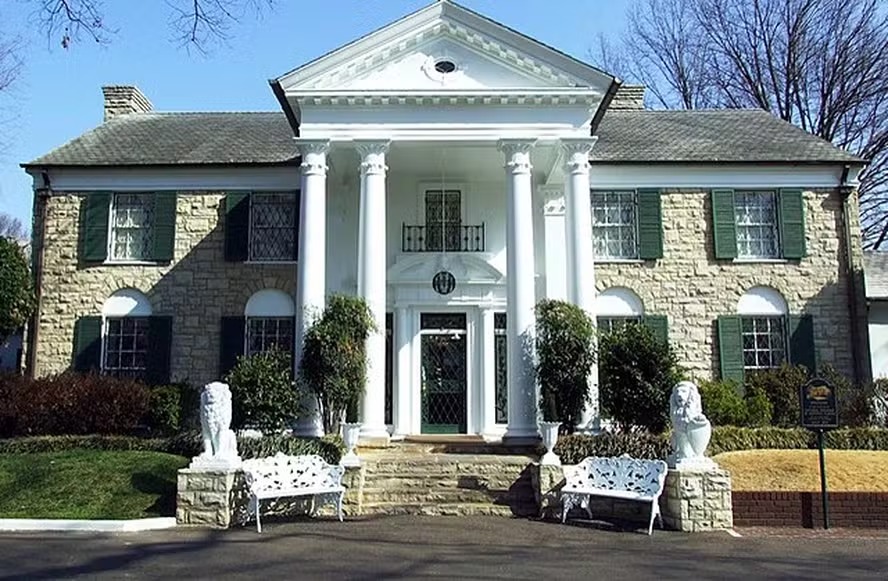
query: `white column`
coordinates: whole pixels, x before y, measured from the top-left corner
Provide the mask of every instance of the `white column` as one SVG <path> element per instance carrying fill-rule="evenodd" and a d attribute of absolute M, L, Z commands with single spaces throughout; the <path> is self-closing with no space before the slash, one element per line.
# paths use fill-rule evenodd
<path fill-rule="evenodd" d="M 583 138 L 581 139 L 562 140 L 562 146 L 565 157 L 565 197 L 567 280 L 568 300 L 584 309 L 595 322 L 595 296 L 596 292 L 589 168 L 589 155 L 598 138 Z M 593 366 L 588 380 L 591 400 L 587 405 L 577 429 L 583 431 L 593 430 L 599 424 L 598 367 L 596 362 Z"/>
<path fill-rule="evenodd" d="M 481 422 L 481 432 L 485 435 L 492 435 L 496 430 L 495 396 L 496 384 L 495 372 L 496 368 L 495 345 L 495 311 L 490 308 L 483 308 L 481 312 L 481 319 L 479 344 L 481 348 L 481 412 L 480 416 Z"/>
<path fill-rule="evenodd" d="M 411 433 L 411 425 L 412 395 L 411 391 L 412 381 L 411 350 L 413 337 L 411 333 L 412 319 L 407 308 L 398 308 L 394 314 L 396 359 L 397 372 L 395 376 L 396 384 L 393 411 L 394 433 L 400 435 L 407 435 Z"/>
<path fill-rule="evenodd" d="M 544 207 L 544 227 L 546 290 L 546 299 L 567 300 L 567 273 L 565 250 L 565 202 L 562 186 L 555 188 L 547 188 L 543 190 L 545 202 Z"/>
<path fill-rule="evenodd" d="M 294 336 L 294 366 L 297 373 L 301 362 L 304 334 L 314 319 L 324 309 L 326 292 L 326 177 L 327 169 L 326 158 L 329 148 L 329 140 L 299 140 L 299 147 L 302 154 L 298 252 L 296 291 L 296 326 Z M 294 431 L 301 436 L 323 436 L 323 426 L 319 416 L 317 402 L 314 397 L 310 397 L 304 402 L 306 413 L 296 424 Z"/>
<path fill-rule="evenodd" d="M 507 302 L 508 386 L 508 426 L 503 439 L 515 442 L 537 440 L 539 436 L 537 425 L 537 392 L 534 370 L 534 354 L 533 335 L 535 324 L 535 269 L 534 260 L 531 150 L 534 144 L 533 140 L 501 140 L 498 147 L 504 152 L 507 183 L 506 243 L 507 247 Z"/>
<path fill-rule="evenodd" d="M 389 438 L 385 420 L 385 333 L 386 297 L 386 171 L 385 158 L 388 147 L 388 141 L 361 141 L 356 143 L 357 150 L 361 158 L 358 277 L 358 294 L 366 300 L 378 330 L 371 334 L 367 341 L 367 383 L 362 405 L 362 437 L 366 439 Z"/>

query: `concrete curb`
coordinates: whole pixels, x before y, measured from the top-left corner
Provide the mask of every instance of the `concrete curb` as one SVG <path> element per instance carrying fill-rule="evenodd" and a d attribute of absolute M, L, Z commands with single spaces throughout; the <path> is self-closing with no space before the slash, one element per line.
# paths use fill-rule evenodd
<path fill-rule="evenodd" d="M 167 529 L 176 527 L 176 519 L 172 517 L 151 518 L 126 520 L 78 520 L 56 519 L 0 519 L 0 531 L 15 532 L 40 531 L 93 532 L 137 532 Z"/>

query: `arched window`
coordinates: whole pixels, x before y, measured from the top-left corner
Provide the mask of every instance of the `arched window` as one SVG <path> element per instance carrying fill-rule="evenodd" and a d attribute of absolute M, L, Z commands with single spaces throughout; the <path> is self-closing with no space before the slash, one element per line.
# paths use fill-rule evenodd
<path fill-rule="evenodd" d="M 144 378 L 147 368 L 149 318 L 153 314 L 149 300 L 140 292 L 133 289 L 122 289 L 112 294 L 105 302 L 102 309 L 103 328 L 102 337 L 102 372 L 112 375 Z"/>
<path fill-rule="evenodd" d="M 631 322 L 642 322 L 644 315 L 644 309 L 642 301 L 634 291 L 624 287 L 611 287 L 599 294 L 595 300 L 597 323 L 600 331 L 607 332 Z"/>
<path fill-rule="evenodd" d="M 738 301 L 737 312 L 740 318 L 741 336 L 741 344 L 744 370 L 766 369 L 778 367 L 787 360 L 788 345 L 787 340 L 787 323 L 788 307 L 786 301 L 779 291 L 768 287 L 758 286 L 749 289 Z"/>
<path fill-rule="evenodd" d="M 244 313 L 246 321 L 245 352 L 248 356 L 266 351 L 273 348 L 287 352 L 292 352 L 294 339 L 294 303 L 291 297 L 282 291 L 271 289 L 264 289 L 253 294 L 247 302 Z"/>

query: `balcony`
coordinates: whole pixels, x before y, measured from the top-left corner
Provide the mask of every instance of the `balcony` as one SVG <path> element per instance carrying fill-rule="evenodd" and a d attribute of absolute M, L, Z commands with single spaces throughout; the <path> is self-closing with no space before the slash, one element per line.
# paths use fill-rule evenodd
<path fill-rule="evenodd" d="M 423 252 L 485 252 L 485 223 L 478 225 L 435 225 L 431 226 L 402 224 L 402 252 L 408 253 Z"/>

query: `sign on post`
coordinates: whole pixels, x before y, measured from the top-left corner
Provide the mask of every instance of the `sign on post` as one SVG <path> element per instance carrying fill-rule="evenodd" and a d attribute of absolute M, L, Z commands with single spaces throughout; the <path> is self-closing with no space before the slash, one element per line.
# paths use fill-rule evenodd
<path fill-rule="evenodd" d="M 823 520 L 824 529 L 829 529 L 829 511 L 824 448 L 824 431 L 830 429 L 838 427 L 838 403 L 834 387 L 823 378 L 813 378 L 799 388 L 799 396 L 802 426 L 810 430 L 817 431 L 819 455 Z"/>
<path fill-rule="evenodd" d="M 838 408 L 835 390 L 829 382 L 821 378 L 813 378 L 800 388 L 801 423 L 803 427 L 813 430 L 820 430 L 838 428 Z"/>

